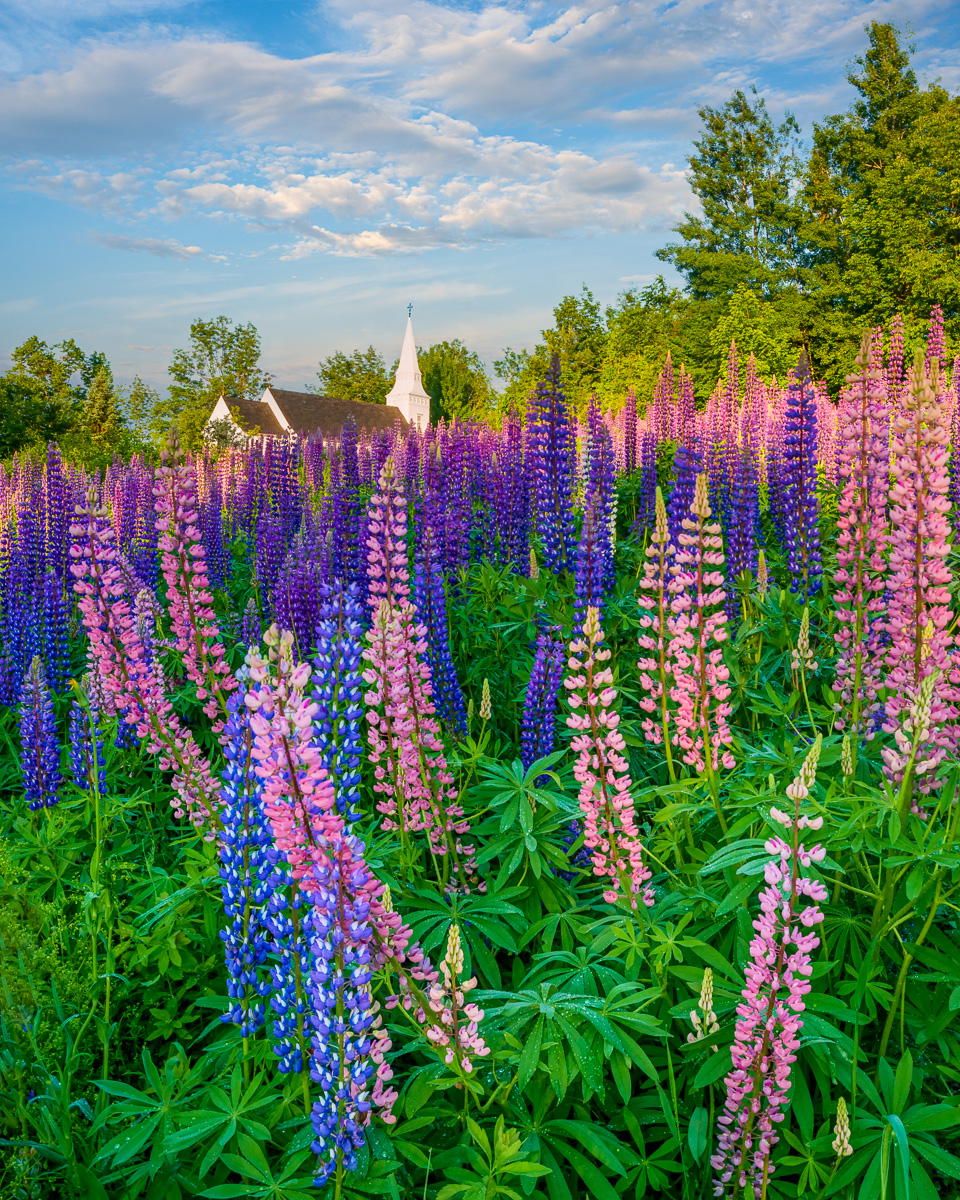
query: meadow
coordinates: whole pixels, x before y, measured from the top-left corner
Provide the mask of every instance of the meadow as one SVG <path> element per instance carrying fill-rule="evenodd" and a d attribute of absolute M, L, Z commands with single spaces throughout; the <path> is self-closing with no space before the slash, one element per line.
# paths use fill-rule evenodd
<path fill-rule="evenodd" d="M 553 368 L 499 428 L 459 422 L 372 435 L 347 425 L 339 441 L 266 439 L 193 459 L 173 431 L 158 463 L 136 456 L 91 473 L 50 447 L 44 459 L 16 458 L 0 477 L 0 1195 L 11 1197 L 304 1199 L 310 1196 L 448 1200 L 752 1197 L 936 1200 L 960 1191 L 960 936 L 958 932 L 960 680 L 952 510 L 960 498 L 957 384 L 935 310 L 924 351 L 908 362 L 899 328 L 867 335 L 838 396 L 810 378 L 803 362 L 779 384 L 735 353 L 706 404 L 668 360 L 649 404 L 574 411 Z"/>

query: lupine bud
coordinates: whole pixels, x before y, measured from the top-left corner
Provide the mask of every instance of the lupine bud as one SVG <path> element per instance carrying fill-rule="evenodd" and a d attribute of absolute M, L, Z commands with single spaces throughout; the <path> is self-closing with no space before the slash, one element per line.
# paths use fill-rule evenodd
<path fill-rule="evenodd" d="M 484 678 L 483 683 L 481 701 L 479 712 L 480 717 L 484 721 L 490 720 L 492 711 L 491 702 L 491 693 L 488 679 Z"/>
<path fill-rule="evenodd" d="M 844 1097 L 838 1098 L 837 1117 L 835 1128 L 835 1138 L 831 1146 L 839 1158 L 851 1155 L 853 1151 L 850 1141 L 850 1126 L 846 1103 Z"/>

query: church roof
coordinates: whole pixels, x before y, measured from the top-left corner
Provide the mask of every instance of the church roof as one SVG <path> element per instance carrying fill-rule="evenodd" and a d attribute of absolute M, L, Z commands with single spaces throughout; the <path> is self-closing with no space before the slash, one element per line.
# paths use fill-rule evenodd
<path fill-rule="evenodd" d="M 268 390 L 293 431 L 306 435 L 319 431 L 327 437 L 338 437 L 347 418 L 353 417 L 358 430 L 365 427 L 367 431 L 393 429 L 397 420 L 406 425 L 399 409 L 393 406 L 360 401 L 341 399 L 325 395 L 281 389 L 270 386 Z"/>
<path fill-rule="evenodd" d="M 279 436 L 285 433 L 269 405 L 259 400 L 253 400 L 234 396 L 224 397 L 224 402 L 233 414 L 239 419 L 237 422 L 246 434 L 256 431 L 262 434 Z"/>

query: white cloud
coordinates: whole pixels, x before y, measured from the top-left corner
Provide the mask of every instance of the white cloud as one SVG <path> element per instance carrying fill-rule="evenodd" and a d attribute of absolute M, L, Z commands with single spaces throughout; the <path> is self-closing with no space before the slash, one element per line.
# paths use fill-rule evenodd
<path fill-rule="evenodd" d="M 0 144 L 22 184 L 107 214 L 174 221 L 187 215 L 275 230 L 287 261 L 318 253 L 377 257 L 488 242 L 667 228 L 693 202 L 681 163 L 702 103 L 717 103 L 773 65 L 772 107 L 819 105 L 849 54 L 863 48 L 863 19 L 920 18 L 947 0 L 822 0 L 802 6 L 791 0 L 680 0 L 666 8 L 641 0 L 508 0 L 457 6 L 437 0 L 325 0 L 324 15 L 341 20 L 351 47 L 292 59 L 248 43 L 158 31 L 82 44 L 65 66 L 0 80 Z M 169 238 L 101 235 L 101 244 L 186 260 L 204 252 Z M 782 67 L 812 56 L 821 72 L 800 71 L 804 89 L 792 92 Z M 93 0 L 99 13 L 146 10 L 150 0 Z M 40 12 L 79 13 L 82 0 L 41 0 Z M 935 61 L 955 70 L 955 56 L 939 51 Z"/>
<path fill-rule="evenodd" d="M 160 239 L 148 237 L 137 237 L 98 232 L 91 235 L 91 240 L 110 249 L 147 253 L 158 257 L 189 261 L 202 256 L 204 252 L 200 246 L 186 246 L 172 239 Z"/>

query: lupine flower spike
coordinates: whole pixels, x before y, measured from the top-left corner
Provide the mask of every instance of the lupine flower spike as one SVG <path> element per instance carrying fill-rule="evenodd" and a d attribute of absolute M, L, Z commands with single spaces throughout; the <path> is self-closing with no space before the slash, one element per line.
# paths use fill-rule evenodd
<path fill-rule="evenodd" d="M 635 910 L 641 902 L 652 907 L 655 895 L 647 884 L 652 875 L 643 860 L 643 848 L 637 826 L 624 741 L 618 729 L 619 715 L 610 708 L 617 695 L 609 665 L 610 650 L 603 647 L 598 611 L 592 607 L 587 610 L 583 634 L 570 643 L 566 686 L 571 713 L 566 723 L 575 733 L 570 746 L 577 756 L 573 774 L 580 786 L 579 802 L 584 821 L 584 843 L 592 853 L 593 873 L 605 881 L 604 899 L 613 905 L 621 897 Z"/>
<path fill-rule="evenodd" d="M 720 1026 L 713 1008 L 713 976 L 712 969 L 708 967 L 704 972 L 698 1006 L 699 1012 L 695 1009 L 690 1012 L 690 1019 L 695 1031 L 687 1034 L 687 1043 L 695 1043 L 719 1031 Z M 712 1051 L 717 1052 L 719 1047 L 714 1046 Z"/>
<path fill-rule="evenodd" d="M 793 814 L 771 807 L 770 818 L 787 829 L 790 841 L 776 834 L 765 843 L 765 851 L 773 857 L 765 869 L 766 889 L 760 893 L 760 916 L 753 923 L 756 934 L 750 945 L 751 960 L 745 971 L 747 982 L 738 1014 L 732 1051 L 733 1071 L 727 1076 L 724 1109 L 717 1121 L 722 1128 L 711 1163 L 716 1173 L 716 1196 L 726 1195 L 729 1186 L 739 1195 L 750 1185 L 759 1196 L 773 1167 L 769 1154 L 779 1138 L 775 1129 L 783 1118 L 803 1022 L 804 996 L 810 991 L 811 957 L 820 939 L 810 930 L 824 918 L 817 905 L 828 897 L 822 882 L 800 872 L 825 859 L 826 851 L 820 844 L 808 849 L 799 839 L 802 829 L 820 829 L 824 818 L 804 815 L 799 810 L 813 783 L 823 739 L 817 736 L 796 779 L 787 787 L 787 796 L 793 803 Z"/>

